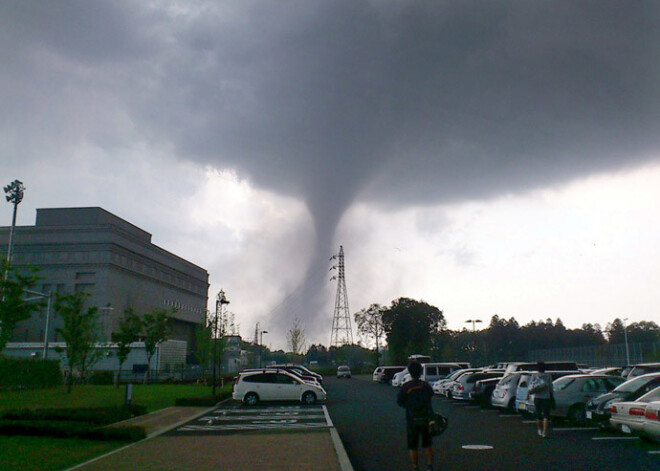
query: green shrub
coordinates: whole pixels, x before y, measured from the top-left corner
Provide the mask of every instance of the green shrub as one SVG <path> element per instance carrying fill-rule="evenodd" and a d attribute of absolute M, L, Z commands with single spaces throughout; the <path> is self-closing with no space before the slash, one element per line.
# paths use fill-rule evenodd
<path fill-rule="evenodd" d="M 94 371 L 91 375 L 89 379 L 89 384 L 94 385 L 110 385 L 114 384 L 114 372 L 110 371 Z"/>
<path fill-rule="evenodd" d="M 83 422 L 100 425 L 106 425 L 111 424 L 132 418 L 146 413 L 146 406 L 132 405 L 128 407 L 77 408 L 72 408 L 50 409 L 46 408 L 40 409 L 20 409 L 7 411 L 0 415 L 0 418 L 5 421 L 54 421 L 77 422 Z"/>
<path fill-rule="evenodd" d="M 61 385 L 63 381 L 60 367 L 59 360 L 49 360 L 26 358 L 18 358 L 0 357 L 0 388 L 13 389 L 22 389 L 43 388 L 57 386 Z"/>
<path fill-rule="evenodd" d="M 186 407 L 211 407 L 220 402 L 231 397 L 233 386 L 229 384 L 224 387 L 214 396 L 191 397 L 181 398 L 177 398 L 175 401 L 175 406 Z"/>
<path fill-rule="evenodd" d="M 17 435 L 44 436 L 60 438 L 80 438 L 94 440 L 109 440 L 136 441 L 146 437 L 146 431 L 141 427 L 132 426 L 126 427 L 110 427 L 100 428 L 95 425 L 83 422 L 63 421 L 23 420 L 0 420 L 0 435 Z"/>

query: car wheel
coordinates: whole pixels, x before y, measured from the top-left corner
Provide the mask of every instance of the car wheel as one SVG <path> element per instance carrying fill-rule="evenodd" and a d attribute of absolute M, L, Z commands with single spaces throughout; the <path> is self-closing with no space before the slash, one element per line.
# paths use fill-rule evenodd
<path fill-rule="evenodd" d="M 244 403 L 249 406 L 253 406 L 257 404 L 259 400 L 258 395 L 255 393 L 250 392 L 252 393 L 245 394 L 247 395 L 244 398 Z"/>
<path fill-rule="evenodd" d="M 583 404 L 576 404 L 571 407 L 568 412 L 567 417 L 570 421 L 576 424 L 584 424 L 586 421 L 586 412 L 585 408 Z"/>
<path fill-rule="evenodd" d="M 302 397 L 302 401 L 304 404 L 311 405 L 315 403 L 316 401 L 316 395 L 312 392 L 307 391 L 309 392 L 304 393 Z"/>

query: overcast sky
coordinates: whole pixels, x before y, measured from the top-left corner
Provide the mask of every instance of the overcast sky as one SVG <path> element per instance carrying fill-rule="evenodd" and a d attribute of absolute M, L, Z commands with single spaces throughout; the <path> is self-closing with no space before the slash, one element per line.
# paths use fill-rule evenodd
<path fill-rule="evenodd" d="M 152 233 L 154 243 L 207 269 L 210 274 L 209 306 L 223 287 L 243 337 L 253 339 L 256 321 L 268 332 L 263 341 L 273 348 L 285 348 L 285 332 L 300 317 L 310 343 L 329 344 L 336 288 L 328 259 L 344 245 L 350 314 L 375 302 L 385 304 L 401 296 L 422 299 L 443 309 L 450 328 L 462 329 L 469 318 L 514 317 L 521 323 L 559 317 L 569 328 L 595 322 L 604 327 L 616 317 L 660 321 L 660 217 L 660 3 L 653 1 L 414 1 L 410 0 L 62 1 L 5 1 L 0 6 L 0 174 L 4 184 L 19 178 L 28 187 L 17 218 L 20 225 L 33 225 L 37 207 L 100 206 Z M 0 206 L 0 220 L 11 223 L 11 205 Z"/>

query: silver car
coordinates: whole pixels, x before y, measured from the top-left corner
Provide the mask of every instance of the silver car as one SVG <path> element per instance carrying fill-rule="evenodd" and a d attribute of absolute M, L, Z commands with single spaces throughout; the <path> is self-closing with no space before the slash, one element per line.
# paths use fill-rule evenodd
<path fill-rule="evenodd" d="M 564 376 L 554 381 L 553 386 L 555 402 L 555 408 L 552 412 L 553 416 L 564 417 L 576 423 L 582 423 L 586 421 L 586 411 L 585 404 L 590 399 L 606 393 L 612 390 L 619 385 L 625 382 L 625 378 L 608 375 L 581 374 Z"/>
<path fill-rule="evenodd" d="M 496 386 L 492 394 L 491 403 L 494 407 L 505 409 L 511 412 L 516 412 L 516 394 L 520 378 L 527 372 L 517 371 L 517 372 L 511 373 L 503 377 Z"/>

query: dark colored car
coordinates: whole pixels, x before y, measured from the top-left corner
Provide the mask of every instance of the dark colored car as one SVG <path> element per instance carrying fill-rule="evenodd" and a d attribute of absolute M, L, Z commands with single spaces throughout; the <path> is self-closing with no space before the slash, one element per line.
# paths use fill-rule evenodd
<path fill-rule="evenodd" d="M 610 392 L 599 396 L 588 401 L 586 405 L 586 418 L 604 427 L 609 426 L 609 420 L 611 416 L 610 406 L 615 402 L 625 402 L 634 401 L 648 392 L 660 386 L 660 373 L 652 373 L 635 377 L 623 383 Z"/>
<path fill-rule="evenodd" d="M 477 403 L 482 407 L 487 407 L 491 406 L 491 401 L 493 392 L 497 385 L 503 377 L 503 373 L 502 376 L 480 380 L 476 382 L 473 390 L 471 394 L 471 399 Z"/>
<path fill-rule="evenodd" d="M 407 368 L 404 366 L 383 366 L 379 381 L 382 383 L 389 384 L 395 374 L 401 372 Z"/>

